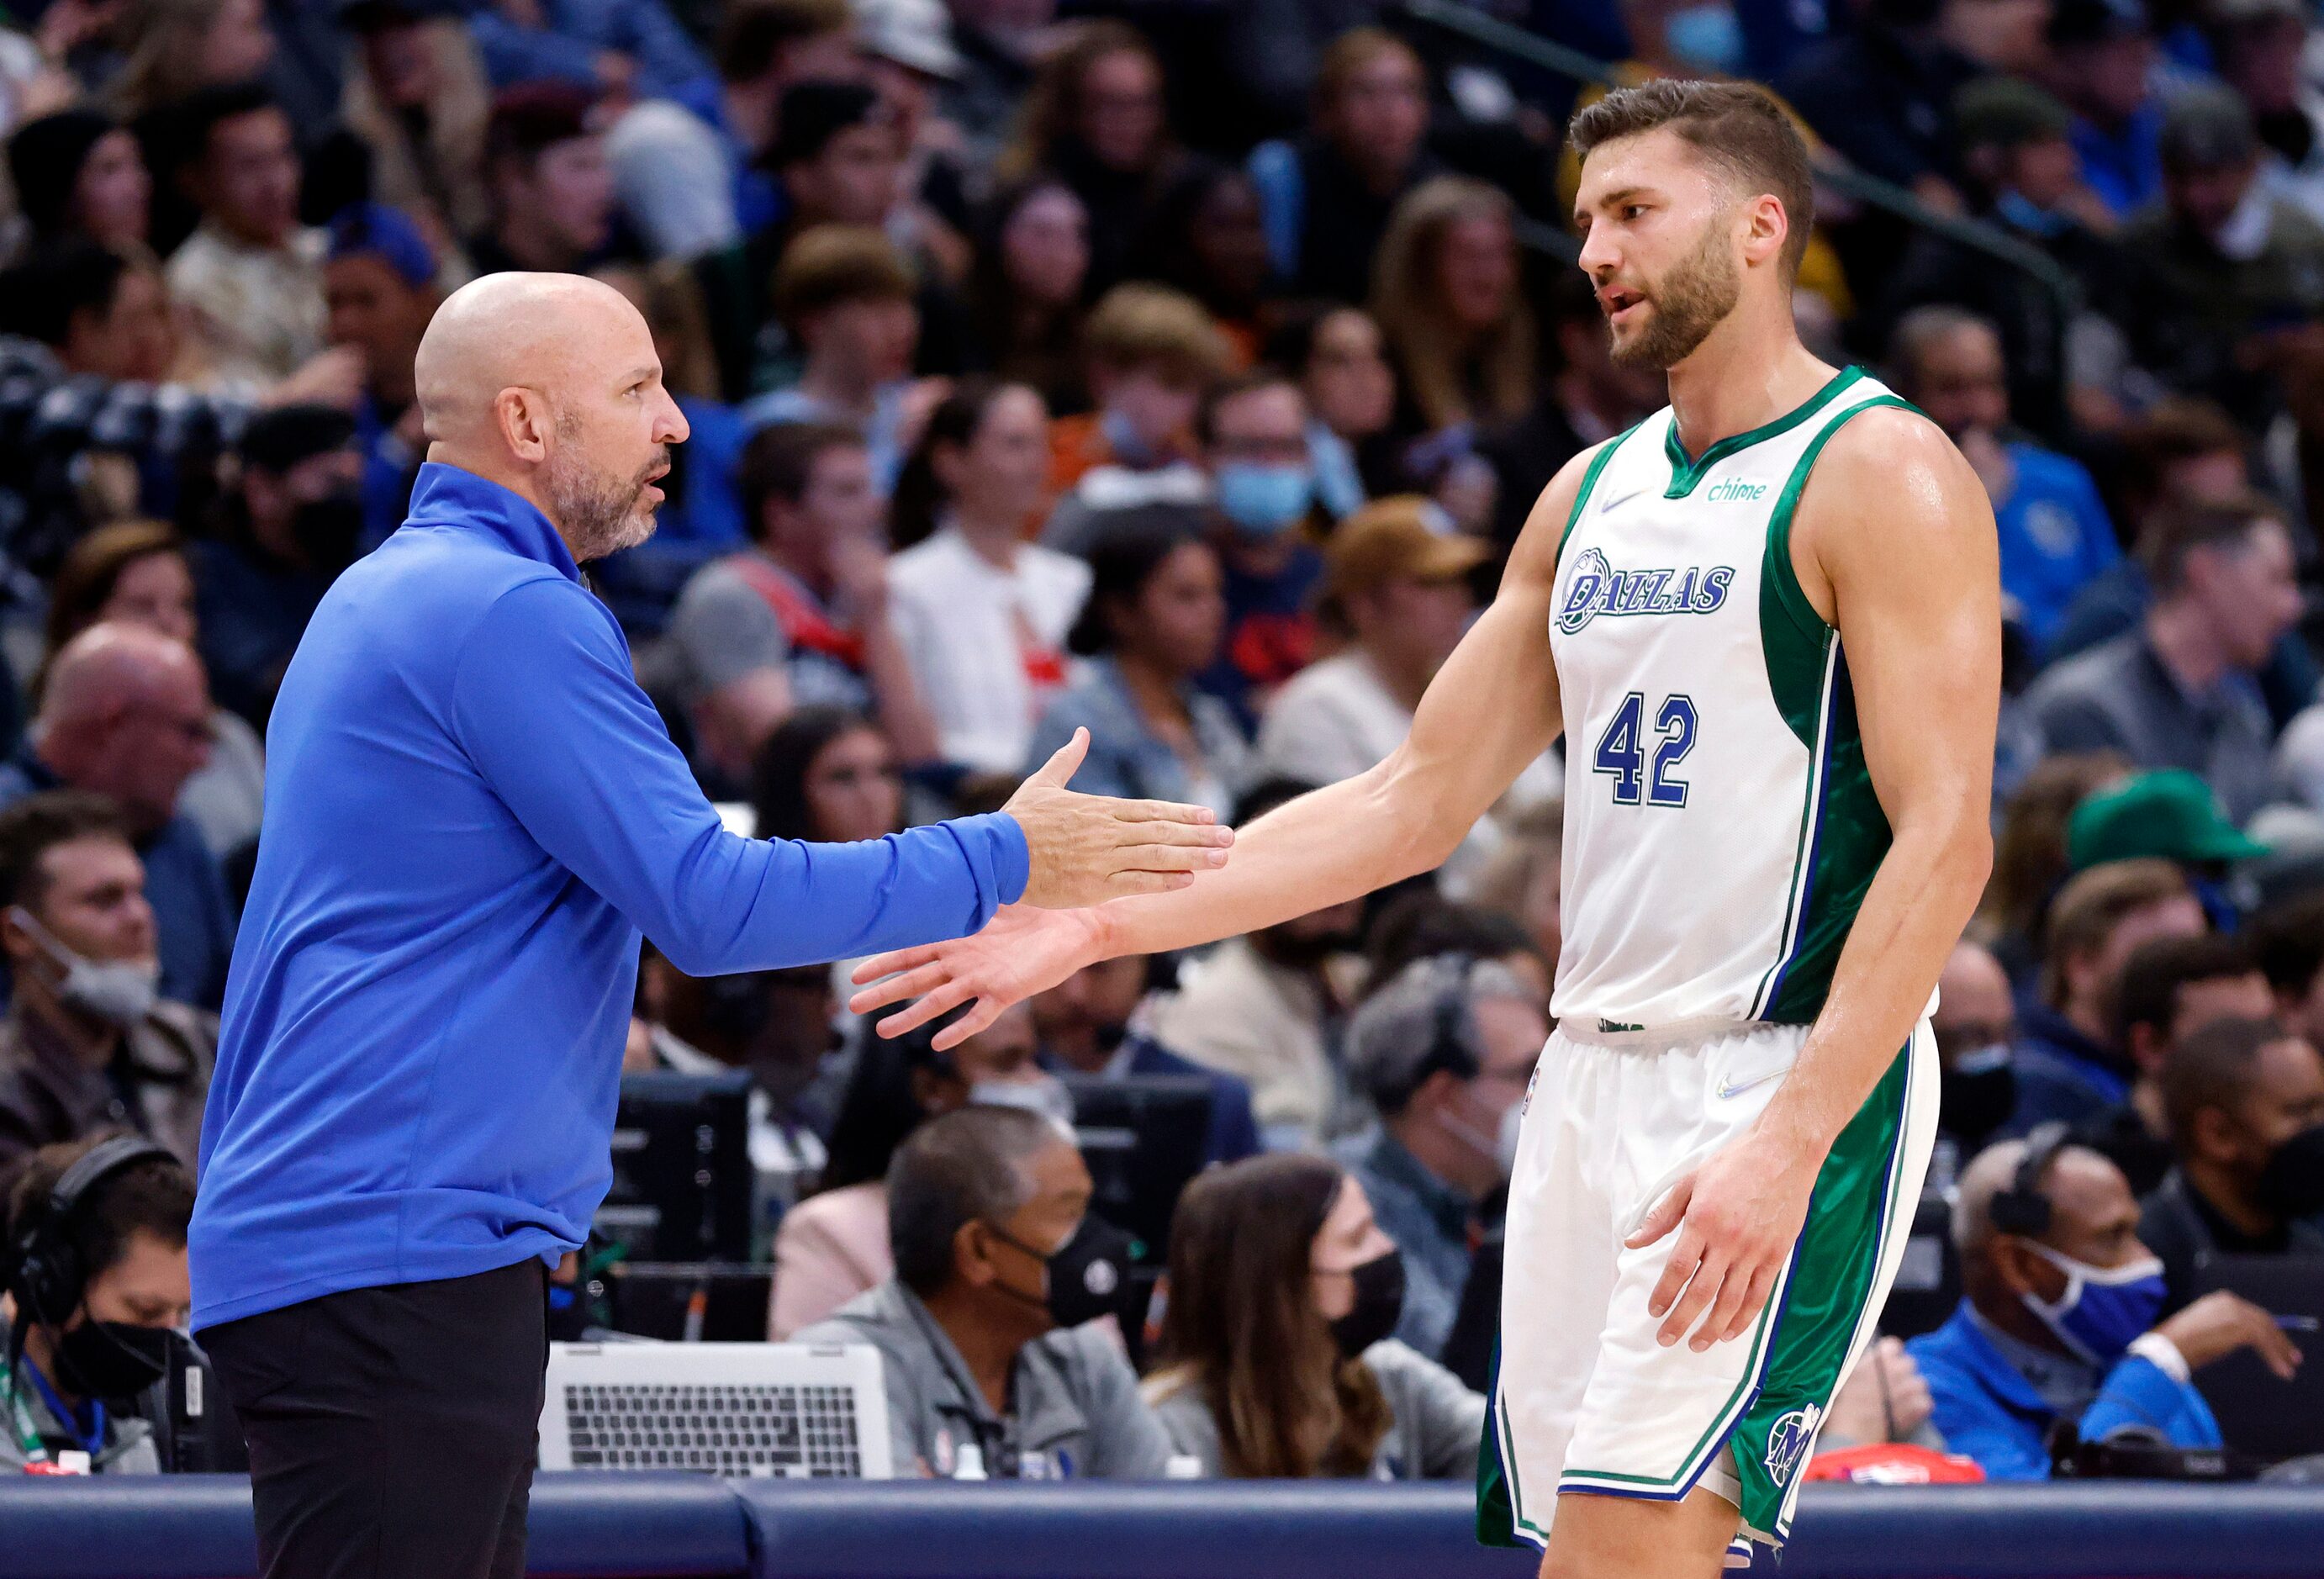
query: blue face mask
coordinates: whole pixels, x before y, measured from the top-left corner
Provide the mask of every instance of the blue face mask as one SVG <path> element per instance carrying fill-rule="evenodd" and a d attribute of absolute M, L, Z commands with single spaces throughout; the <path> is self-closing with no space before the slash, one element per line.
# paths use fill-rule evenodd
<path fill-rule="evenodd" d="M 1118 411 L 1106 411 L 1100 417 L 1100 429 L 1116 461 L 1133 469 L 1144 468 L 1154 465 L 1160 457 L 1147 445 L 1127 416 Z"/>
<path fill-rule="evenodd" d="M 2163 1262 L 2153 1255 L 2111 1269 L 2096 1268 L 2034 1243 L 2034 1250 L 2068 1276 L 2068 1285 L 2056 1303 L 2044 1302 L 2030 1292 L 2023 1296 L 2025 1305 L 2070 1351 L 2100 1368 L 2113 1364 L 2135 1340 L 2151 1329 L 2166 1298 Z"/>
<path fill-rule="evenodd" d="M 1293 528 L 1306 515 L 1314 493 L 1313 471 L 1304 466 L 1271 466 L 1234 461 L 1219 466 L 1213 477 L 1214 498 L 1221 511 L 1249 535 L 1270 538 Z"/>
<path fill-rule="evenodd" d="M 2015 229 L 2041 237 L 2054 237 L 2069 230 L 2073 223 L 2070 216 L 2041 208 L 2014 188 L 2003 192 L 1995 201 L 1996 212 Z"/>

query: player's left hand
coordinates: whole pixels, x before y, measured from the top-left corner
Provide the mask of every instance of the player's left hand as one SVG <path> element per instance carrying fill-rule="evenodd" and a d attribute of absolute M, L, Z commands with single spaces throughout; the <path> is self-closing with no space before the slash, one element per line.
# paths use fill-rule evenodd
<path fill-rule="evenodd" d="M 1648 1300 L 1649 1316 L 1664 1318 L 1656 1338 L 1666 1348 L 1687 1337 L 1696 1353 L 1751 1329 L 1802 1230 L 1821 1157 L 1795 1155 L 1791 1148 L 1748 1132 L 1678 1180 L 1624 1243 L 1631 1249 L 1645 1248 L 1677 1230 L 1677 1238 L 1664 1272 Z"/>

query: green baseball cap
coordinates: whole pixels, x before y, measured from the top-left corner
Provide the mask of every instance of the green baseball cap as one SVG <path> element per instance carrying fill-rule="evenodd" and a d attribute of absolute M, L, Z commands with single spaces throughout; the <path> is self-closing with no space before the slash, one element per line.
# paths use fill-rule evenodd
<path fill-rule="evenodd" d="M 2205 781 L 2190 771 L 2173 769 L 2137 772 L 2086 798 L 2070 816 L 2066 847 L 2070 867 L 2077 872 L 2113 861 L 2156 857 L 2180 862 L 2239 861 L 2269 854 L 2269 846 L 2244 835 L 2224 816 Z"/>

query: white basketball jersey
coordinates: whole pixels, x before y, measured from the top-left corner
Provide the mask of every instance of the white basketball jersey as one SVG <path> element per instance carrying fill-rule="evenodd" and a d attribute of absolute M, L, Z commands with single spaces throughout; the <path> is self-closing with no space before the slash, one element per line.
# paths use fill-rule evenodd
<path fill-rule="evenodd" d="M 1667 408 L 1602 448 L 1588 468 L 1560 547 L 1550 637 L 1562 695 L 1566 758 L 1562 953 L 1553 1009 L 1561 1020 L 1612 1034 L 1715 1021 L 1811 1021 L 1821 1004 L 1839 951 L 1891 835 L 1865 769 L 1847 669 L 1837 633 L 1812 610 L 1794 574 L 1789 537 L 1795 505 L 1823 444 L 1856 412 L 1905 402 L 1852 367 L 1790 414 L 1686 457 Z"/>

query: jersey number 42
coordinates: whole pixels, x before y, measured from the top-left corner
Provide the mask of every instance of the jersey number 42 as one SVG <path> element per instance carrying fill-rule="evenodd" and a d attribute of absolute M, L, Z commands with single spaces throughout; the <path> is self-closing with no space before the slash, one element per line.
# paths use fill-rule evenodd
<path fill-rule="evenodd" d="M 1687 802 L 1688 784 L 1673 771 L 1695 745 L 1698 718 L 1695 703 L 1685 694 L 1673 694 L 1655 711 L 1651 772 L 1648 765 L 1647 700 L 1641 692 L 1628 692 L 1609 722 L 1595 749 L 1592 771 L 1613 779 L 1613 800 L 1618 804 L 1683 808 Z"/>

